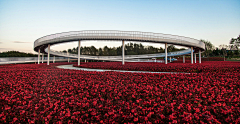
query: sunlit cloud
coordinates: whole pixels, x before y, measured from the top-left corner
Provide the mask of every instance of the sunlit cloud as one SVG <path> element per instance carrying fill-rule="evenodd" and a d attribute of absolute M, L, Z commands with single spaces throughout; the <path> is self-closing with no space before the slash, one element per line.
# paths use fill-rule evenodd
<path fill-rule="evenodd" d="M 12 41 L 15 43 L 31 43 L 29 42 L 17 41 Z"/>

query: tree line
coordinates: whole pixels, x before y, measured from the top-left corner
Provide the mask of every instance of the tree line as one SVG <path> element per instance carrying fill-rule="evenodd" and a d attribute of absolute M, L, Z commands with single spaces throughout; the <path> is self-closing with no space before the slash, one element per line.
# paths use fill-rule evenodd
<path fill-rule="evenodd" d="M 201 54 L 206 57 L 210 57 L 221 56 L 230 58 L 235 57 L 240 57 L 240 53 L 239 49 L 240 43 L 240 34 L 237 38 L 233 38 L 230 40 L 230 44 L 229 45 L 225 45 L 223 44 L 218 46 L 220 47 L 215 47 L 210 41 L 204 40 L 200 40 L 205 43 L 205 51 Z"/>
<path fill-rule="evenodd" d="M 240 53 L 237 46 L 232 44 L 228 45 L 220 45 L 219 47 L 215 47 L 210 41 L 204 40 L 200 40 L 205 43 L 205 50 L 202 54 L 203 57 L 223 57 L 223 56 L 231 58 L 232 57 L 239 57 L 239 53 Z M 116 47 L 109 47 L 105 46 L 102 48 L 97 49 L 96 47 L 92 46 L 89 47 L 85 46 L 80 48 L 80 54 L 84 55 L 103 56 L 113 56 L 122 55 L 122 46 Z M 136 55 L 145 54 L 164 53 L 165 51 L 165 49 L 161 47 L 159 48 L 158 48 L 151 46 L 144 46 L 140 43 L 141 44 L 133 43 L 129 43 L 125 45 L 125 55 Z M 184 48 L 177 48 L 173 45 L 169 45 L 167 48 L 168 53 L 169 52 L 172 52 L 182 50 L 184 50 Z M 74 54 L 78 54 L 78 47 L 77 47 L 75 48 L 74 48 L 62 51 L 62 52 Z"/>
<path fill-rule="evenodd" d="M 96 47 L 92 46 L 89 47 L 85 46 L 80 48 L 80 54 L 85 55 L 102 56 L 115 56 L 122 55 L 122 46 L 116 47 L 111 47 L 105 46 L 102 48 L 97 49 Z M 134 55 L 147 54 L 162 53 L 166 50 L 161 47 L 157 48 L 158 47 L 148 46 L 144 46 L 140 43 L 141 44 L 133 43 L 129 43 L 125 45 L 125 55 Z M 172 52 L 182 50 L 184 50 L 184 48 L 180 48 L 180 49 L 177 48 L 173 45 L 169 45 L 167 49 L 168 52 Z M 74 48 L 62 51 L 63 52 L 67 53 L 78 54 L 78 47 L 77 47 L 75 48 Z"/>
<path fill-rule="evenodd" d="M 37 57 L 38 55 L 30 53 L 21 52 L 17 51 L 8 51 L 4 52 L 0 52 L 0 57 Z"/>

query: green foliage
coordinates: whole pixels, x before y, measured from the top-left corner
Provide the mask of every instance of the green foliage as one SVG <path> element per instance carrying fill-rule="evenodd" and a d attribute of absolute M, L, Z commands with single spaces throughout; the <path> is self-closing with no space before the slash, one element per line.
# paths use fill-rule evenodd
<path fill-rule="evenodd" d="M 205 43 L 205 51 L 203 52 L 203 56 L 210 57 L 208 56 L 212 55 L 213 49 L 214 51 L 214 45 L 209 41 L 200 39 L 202 40 L 199 40 Z"/>
<path fill-rule="evenodd" d="M 205 51 L 201 54 L 205 57 L 210 57 L 223 56 L 230 57 L 239 56 L 239 51 L 234 50 L 234 51 L 229 52 L 229 48 L 230 50 L 234 47 L 231 45 L 220 45 L 219 48 L 215 48 L 213 44 L 210 41 L 200 40 L 205 43 Z M 104 56 L 113 56 L 122 55 L 122 46 L 116 47 L 110 48 L 112 47 L 105 46 L 102 48 L 100 48 L 98 49 L 93 46 L 87 47 L 85 46 L 80 48 L 81 52 L 79 52 L 83 55 Z M 144 46 L 140 43 L 141 44 L 133 43 L 129 43 L 125 45 L 125 55 L 138 55 L 145 54 L 164 53 L 165 51 L 165 49 L 161 48 L 157 48 L 153 46 Z M 172 52 L 176 51 L 185 50 L 184 48 L 180 48 L 180 49 L 177 48 L 173 45 L 169 45 L 167 49 L 169 51 L 167 52 Z M 78 54 L 78 47 L 72 49 L 68 49 L 68 53 L 69 52 L 73 54 Z M 63 52 L 67 52 L 65 49 Z"/>
<path fill-rule="evenodd" d="M 113 56 L 122 55 L 122 46 L 110 48 L 106 46 L 103 47 L 98 49 L 93 46 L 87 47 L 85 46 L 80 48 L 81 52 L 79 52 L 83 55 L 90 55 L 109 56 Z M 128 55 L 134 55 L 147 54 L 151 54 L 164 52 L 164 49 L 160 47 L 161 48 L 157 48 L 152 46 L 143 46 L 140 42 L 140 44 L 133 43 L 129 43 L 125 45 L 125 54 Z M 172 45 L 171 45 L 169 46 L 168 47 L 168 52 L 179 51 L 180 49 L 179 49 Z M 68 52 L 74 54 L 78 54 L 78 48 L 74 48 L 72 49 L 68 49 Z M 180 50 L 184 50 L 184 48 L 180 48 L 182 49 Z M 65 52 L 66 52 L 66 50 L 62 51 Z"/>
<path fill-rule="evenodd" d="M 0 57 L 37 57 L 37 55 L 36 54 L 28 53 L 21 52 L 17 51 L 8 51 L 6 52 L 0 52 Z"/>

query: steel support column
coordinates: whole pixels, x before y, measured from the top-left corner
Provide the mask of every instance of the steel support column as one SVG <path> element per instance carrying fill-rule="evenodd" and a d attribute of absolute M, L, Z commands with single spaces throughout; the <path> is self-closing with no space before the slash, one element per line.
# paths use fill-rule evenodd
<path fill-rule="evenodd" d="M 67 56 L 69 56 L 69 54 L 67 50 Z M 68 58 L 68 64 L 69 62 L 69 57 Z"/>
<path fill-rule="evenodd" d="M 48 44 L 48 54 L 47 65 L 49 65 L 50 55 L 50 44 Z"/>
<path fill-rule="evenodd" d="M 185 63 L 185 55 L 183 55 L 183 63 Z"/>
<path fill-rule="evenodd" d="M 201 63 L 201 50 L 199 50 L 199 63 Z"/>
<path fill-rule="evenodd" d="M 53 63 L 55 63 L 55 55 L 53 58 Z"/>
<path fill-rule="evenodd" d="M 38 65 L 40 62 L 40 48 L 38 51 Z"/>
<path fill-rule="evenodd" d="M 42 55 L 42 64 L 44 60 L 44 52 Z"/>
<path fill-rule="evenodd" d="M 80 46 L 81 48 L 80 39 L 78 42 L 78 67 L 80 64 Z"/>
<path fill-rule="evenodd" d="M 167 64 L 167 43 L 165 43 L 165 64 Z"/>
<path fill-rule="evenodd" d="M 124 54 L 125 55 L 124 51 L 125 53 L 125 48 L 124 39 L 122 42 L 122 65 L 124 65 L 125 64 L 124 59 L 125 59 L 124 56 L 125 58 Z"/>
<path fill-rule="evenodd" d="M 195 62 L 196 64 L 196 52 L 194 55 Z"/>
<path fill-rule="evenodd" d="M 191 64 L 193 64 L 193 47 L 191 47 Z"/>
<path fill-rule="evenodd" d="M 171 61 L 171 56 L 170 58 L 170 63 Z"/>

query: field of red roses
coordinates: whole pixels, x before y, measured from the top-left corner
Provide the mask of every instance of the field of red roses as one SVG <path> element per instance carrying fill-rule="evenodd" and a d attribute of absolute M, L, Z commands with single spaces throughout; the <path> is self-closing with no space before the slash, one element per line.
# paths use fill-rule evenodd
<path fill-rule="evenodd" d="M 0 123 L 126 123 L 215 123 L 240 123 L 240 63 L 234 62 L 221 62 L 203 62 L 202 64 L 176 63 L 171 63 L 167 65 L 159 63 L 126 63 L 125 67 L 113 62 L 86 63 L 81 63 L 81 66 L 88 67 L 101 67 L 114 69 L 118 66 L 119 69 L 130 70 L 134 69 L 139 70 L 158 71 L 191 72 L 198 72 L 189 74 L 161 74 L 139 73 L 105 72 L 93 72 L 59 69 L 54 66 L 70 63 L 51 63 L 48 67 L 45 63 L 40 65 L 32 64 L 0 65 Z"/>

